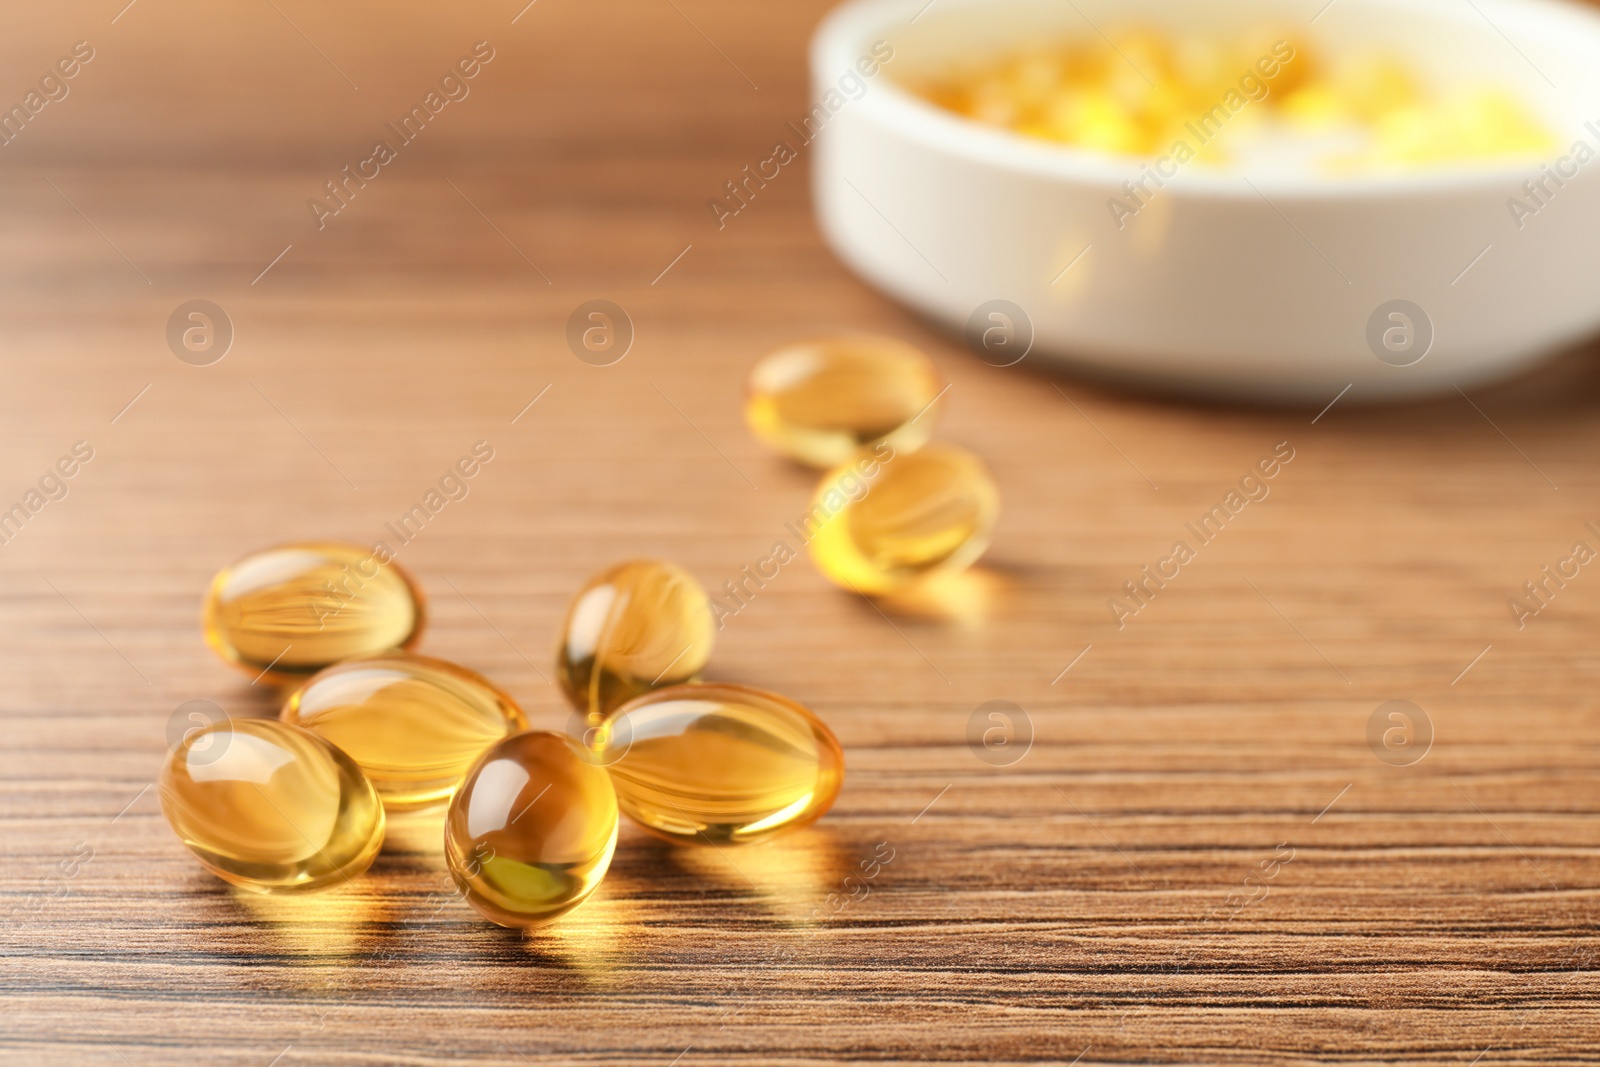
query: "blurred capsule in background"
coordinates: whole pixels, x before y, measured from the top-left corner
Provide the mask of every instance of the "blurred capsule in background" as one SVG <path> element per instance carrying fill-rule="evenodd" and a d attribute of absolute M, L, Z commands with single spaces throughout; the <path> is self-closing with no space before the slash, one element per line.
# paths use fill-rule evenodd
<path fill-rule="evenodd" d="M 419 639 L 424 625 L 423 598 L 418 588 L 398 566 L 357 545 L 334 543 L 304 543 L 274 547 L 249 555 L 216 574 L 202 608 L 205 640 L 222 659 L 253 677 L 260 675 L 275 683 L 295 682 L 341 660 L 408 647 Z"/>
<path fill-rule="evenodd" d="M 954 572 L 968 567 L 981 556 L 992 538 L 999 511 L 999 493 L 985 464 L 972 452 L 951 444 L 935 442 L 912 454 L 897 454 L 883 461 L 860 459 L 835 469 L 822 479 L 806 517 L 807 529 L 815 527 L 807 546 L 815 564 L 825 577 L 844 588 L 868 594 L 892 593 L 936 572 Z"/>
<path fill-rule="evenodd" d="M 191 732 L 172 752 L 159 778 L 160 801 L 165 816 L 181 840 L 209 870 L 230 883 L 258 892 L 324 889 L 356 877 L 369 867 L 383 843 L 385 815 L 377 793 L 352 759 L 312 732 L 271 719 L 232 719 Z"/>
<path fill-rule="evenodd" d="M 720 844 L 756 841 L 812 823 L 830 808 L 843 782 L 843 750 L 827 726 L 804 706 L 778 695 L 746 686 L 727 684 L 693 684 L 658 690 L 631 701 L 607 718 L 596 739 L 595 758 L 610 771 L 621 810 L 649 831 L 674 842 Z"/>
<path fill-rule="evenodd" d="M 747 386 L 746 419 L 754 434 L 773 449 L 801 463 L 817 467 L 829 467 L 845 462 L 862 447 L 886 442 L 899 452 L 913 452 L 930 438 L 936 415 L 928 409 L 942 389 L 930 359 L 917 348 L 892 338 L 864 335 L 807 340 L 786 345 L 764 356 L 751 371 Z"/>
<path fill-rule="evenodd" d="M 691 575 L 670 562 L 639 560 L 618 564 L 590 580 L 574 598 L 565 620 L 557 652 L 559 686 L 576 709 L 596 719 L 614 707 L 650 689 L 684 682 L 697 676 L 710 658 L 713 644 L 713 618 L 707 593 Z"/>
<path fill-rule="evenodd" d="M 483 916 L 505 927 L 530 927 L 548 923 L 580 904 L 599 884 L 609 866 L 617 839 L 617 801 L 608 773 L 572 740 L 552 732 L 530 731 L 503 739 L 482 755 L 449 805 L 445 828 L 446 862 L 466 901 Z"/>
<path fill-rule="evenodd" d="M 281 720 L 308 728 L 346 752 L 365 771 L 390 813 L 421 808 L 447 801 L 477 758 L 492 744 L 506 736 L 528 729 L 527 717 L 513 699 L 477 673 L 448 662 L 403 652 L 344 661 L 315 675 L 288 700 L 281 713 Z"/>

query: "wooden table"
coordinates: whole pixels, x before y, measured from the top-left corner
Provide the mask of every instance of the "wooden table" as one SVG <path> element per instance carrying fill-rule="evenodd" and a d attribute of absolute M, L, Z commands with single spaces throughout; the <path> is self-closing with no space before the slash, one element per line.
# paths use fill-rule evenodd
<path fill-rule="evenodd" d="M 825 3 L 737 4 L 716 0 L 358 5 L 80 0 L 7 12 L 1 92 L 18 98 L 80 39 L 96 54 L 0 155 L 0 505 L 10 507 L 80 440 L 94 455 L 0 550 L 0 647 L 6 739 L 0 1046 L 8 1063 L 420 1064 L 813 1062 L 1593 1062 L 1600 1057 L 1597 567 L 1582 567 L 1520 628 L 1507 602 L 1582 541 L 1600 549 L 1600 368 L 1590 347 L 1513 386 L 1409 407 L 1231 411 L 1109 392 L 1029 367 L 995 369 L 848 275 L 816 235 L 801 159 L 720 230 L 706 204 L 806 111 L 803 45 Z M 756 355 L 795 336 L 846 328 L 883 331 L 926 346 L 950 382 L 940 433 L 987 457 L 1004 494 L 1003 524 L 980 572 L 914 602 L 872 604 L 829 587 L 805 561 L 789 566 L 720 632 L 711 675 L 780 690 L 817 709 L 847 746 L 850 775 L 835 811 L 816 829 L 761 849 L 677 851 L 628 828 L 596 898 L 555 927 L 528 937 L 492 927 L 447 894 L 435 819 L 400 824 L 368 877 L 320 897 L 263 901 L 231 892 L 199 867 L 166 827 L 152 789 L 175 708 L 208 699 L 237 715 L 271 714 L 275 698 L 220 666 L 199 641 L 197 607 L 210 574 L 249 549 L 305 537 L 374 541 L 480 439 L 495 458 L 399 555 L 433 597 L 425 650 L 481 669 L 513 691 L 540 727 L 564 727 L 550 653 L 567 599 L 589 574 L 624 557 L 677 559 L 714 589 L 763 556 L 803 508 L 812 478 L 764 452 L 741 426 L 741 377 Z M 1106 604 L 1281 441 L 1295 457 L 1120 630 Z M 320 230 L 308 204 L 481 40 L 495 57 Z M 637 334 L 625 359 L 603 368 L 576 359 L 564 340 L 568 315 L 591 298 L 623 306 Z M 221 362 L 190 366 L 168 349 L 167 318 L 193 298 L 221 305 L 235 334 Z M 1382 745 L 1391 700 L 1410 701 L 1432 748 L 1411 765 Z M 1010 749 L 969 743 L 989 728 L 988 701 L 1012 702 Z"/>

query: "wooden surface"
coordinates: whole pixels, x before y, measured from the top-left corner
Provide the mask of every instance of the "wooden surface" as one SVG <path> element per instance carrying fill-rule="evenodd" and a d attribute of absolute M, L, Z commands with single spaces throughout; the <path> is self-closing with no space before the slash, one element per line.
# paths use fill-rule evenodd
<path fill-rule="evenodd" d="M 80 439 L 95 456 L 0 552 L 0 697 L 7 755 L 0 794 L 0 1052 L 7 1063 L 430 1064 L 943 1062 L 1519 1063 L 1600 1060 L 1598 569 L 1586 566 L 1521 630 L 1506 602 L 1580 540 L 1600 549 L 1600 368 L 1590 347 L 1511 387 L 1405 408 L 1251 411 L 1157 402 L 1019 368 L 996 370 L 853 279 L 819 242 L 800 160 L 720 232 L 705 203 L 804 111 L 803 43 L 824 4 L 666 0 L 578 3 L 419 5 L 272 3 L 75 2 L 7 11 L 0 94 L 16 96 L 81 38 L 97 55 L 0 157 L 0 503 L 9 506 Z M 399 555 L 433 597 L 425 650 L 488 672 L 550 729 L 567 720 L 549 675 L 554 632 L 569 596 L 594 570 L 636 554 L 675 558 L 714 589 L 765 555 L 804 506 L 811 478 L 761 451 L 740 423 L 742 373 L 770 345 L 841 327 L 880 330 L 926 346 L 949 381 L 940 433 L 985 455 L 1004 493 L 1003 524 L 981 571 L 942 600 L 876 606 L 828 587 L 804 560 L 789 566 L 720 632 L 711 675 L 779 690 L 817 709 L 847 747 L 849 775 L 837 808 L 817 829 L 762 849 L 674 851 L 628 828 L 598 896 L 559 925 L 527 938 L 490 926 L 446 893 L 435 822 L 399 826 L 368 877 L 303 901 L 241 897 L 204 872 L 167 829 L 152 789 L 174 708 L 204 698 L 236 714 L 270 714 L 273 698 L 222 667 L 200 643 L 197 605 L 213 570 L 254 547 L 301 537 L 373 541 L 479 439 L 495 458 Z M 470 89 L 319 232 L 305 203 L 480 39 L 497 49 Z M 1122 630 L 1105 604 L 1280 441 L 1296 458 Z M 593 297 L 626 307 L 638 339 L 617 365 L 586 366 L 565 347 L 567 315 Z M 167 350 L 166 317 L 193 297 L 220 303 L 237 331 L 226 359 L 195 368 Z M 1421 705 L 1437 738 L 1416 765 L 1391 767 L 1367 743 L 1368 718 L 1389 699 Z M 1020 761 L 993 767 L 968 742 L 969 718 L 991 699 L 1024 708 L 1034 740 Z"/>

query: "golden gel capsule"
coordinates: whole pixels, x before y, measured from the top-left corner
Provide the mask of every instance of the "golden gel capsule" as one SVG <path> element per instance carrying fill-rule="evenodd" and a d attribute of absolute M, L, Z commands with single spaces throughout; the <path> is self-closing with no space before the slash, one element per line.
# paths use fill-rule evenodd
<path fill-rule="evenodd" d="M 256 892 L 315 890 L 339 884 L 362 874 L 376 857 L 384 839 L 385 813 L 374 788 L 349 756 L 310 731 L 270 719 L 229 719 L 191 733 L 173 751 L 160 775 L 159 792 L 164 814 L 179 837 L 210 871 L 231 883 Z"/>
<path fill-rule="evenodd" d="M 300 680 L 337 661 L 411 646 L 420 636 L 424 621 L 423 597 L 401 568 L 358 546 L 338 543 L 303 543 L 275 547 L 248 556 L 218 573 L 210 585 L 202 613 L 206 641 L 223 660 L 252 675 L 280 683 Z"/>
<path fill-rule="evenodd" d="M 676 565 L 660 561 L 644 560 L 622 563 L 589 580 L 569 607 L 557 653 L 557 669 L 560 686 L 575 708 L 595 718 L 629 699 L 657 687 L 681 683 L 697 676 L 710 658 L 713 642 L 713 619 L 707 594 L 694 578 Z"/>
<path fill-rule="evenodd" d="M 417 809 L 447 801 L 477 758 L 495 741 L 528 728 L 526 716 L 511 698 L 477 673 L 444 661 L 402 652 L 346 661 L 319 672 L 289 699 L 280 714 L 283 721 L 306 727 L 341 749 L 359 764 L 390 812 Z"/>
<path fill-rule="evenodd" d="M 936 417 L 928 410 L 942 388 L 930 360 L 918 349 L 904 342 L 880 336 L 853 336 L 802 341 L 779 348 L 758 361 L 748 379 L 746 419 L 755 435 L 775 450 L 799 462 L 816 467 L 829 467 L 845 462 L 861 447 L 886 442 L 899 452 L 912 452 L 928 441 Z"/>
<path fill-rule="evenodd" d="M 600 883 L 610 863 L 617 838 L 617 800 L 608 774 L 570 738 L 550 732 L 530 731 L 501 740 L 480 758 L 450 804 L 445 825 L 446 863 L 469 904 L 488 919 L 505 927 L 528 927 L 546 924 L 580 904 Z"/>
<path fill-rule="evenodd" d="M 831 731 L 808 708 L 780 696 L 750 687 L 728 684 L 691 684 L 660 690 L 634 699 L 607 718 L 593 740 L 597 759 L 610 770 L 619 808 L 648 830 L 673 841 L 721 844 L 754 841 L 810 824 L 831 808 L 843 781 L 843 751 Z"/>
<path fill-rule="evenodd" d="M 807 528 L 819 523 L 807 545 L 814 562 L 827 578 L 842 587 L 863 593 L 890 593 L 936 571 L 958 571 L 971 565 L 988 548 L 999 513 L 999 493 L 985 464 L 971 452 L 952 444 L 934 443 L 910 455 L 897 454 L 880 464 L 864 457 L 834 470 L 821 481 L 807 516 Z"/>

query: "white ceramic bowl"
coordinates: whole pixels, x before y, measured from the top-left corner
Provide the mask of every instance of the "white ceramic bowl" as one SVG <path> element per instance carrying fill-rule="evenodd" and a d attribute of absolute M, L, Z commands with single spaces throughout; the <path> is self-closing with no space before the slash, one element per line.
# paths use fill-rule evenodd
<path fill-rule="evenodd" d="M 1561 0 L 1335 0 L 1318 15 L 1319 0 L 1074 0 L 852 0 L 828 16 L 811 46 L 815 110 L 804 132 L 815 132 L 814 191 L 821 228 L 837 254 L 871 284 L 974 339 L 989 330 L 991 363 L 1013 359 L 1033 334 L 1026 358 L 1139 384 L 1237 399 L 1325 402 L 1351 384 L 1350 400 L 1414 396 L 1468 387 L 1513 373 L 1600 327 L 1600 160 L 1560 164 L 1572 176 L 1519 224 L 1508 204 L 1541 169 L 1528 164 L 1461 167 L 1391 176 L 1333 178 L 1288 170 L 1183 168 L 1120 230 L 1107 203 L 1140 174 L 1140 160 L 1100 155 L 978 124 L 923 102 L 895 80 L 945 68 L 954 59 L 1002 52 L 1028 41 L 1138 24 L 1224 37 L 1274 24 L 1322 56 L 1377 50 L 1398 55 L 1441 84 L 1488 85 L 1512 90 L 1542 116 L 1564 146 L 1581 140 L 1600 153 L 1600 15 Z"/>

